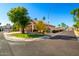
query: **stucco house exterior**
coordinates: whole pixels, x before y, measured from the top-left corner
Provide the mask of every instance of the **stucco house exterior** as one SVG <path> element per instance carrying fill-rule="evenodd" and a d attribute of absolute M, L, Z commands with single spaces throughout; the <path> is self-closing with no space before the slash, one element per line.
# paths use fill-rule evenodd
<path fill-rule="evenodd" d="M 13 27 L 9 24 L 7 24 L 1 28 L 3 28 L 3 31 L 8 32 L 10 32 L 12 28 Z"/>
<path fill-rule="evenodd" d="M 36 20 L 32 20 L 29 24 L 28 27 L 27 25 L 25 31 L 30 32 L 32 32 L 36 30 L 36 26 L 35 25 L 37 21 Z M 47 29 L 50 30 L 51 33 L 52 31 L 53 30 L 55 29 L 55 26 L 53 25 L 46 24 Z"/>

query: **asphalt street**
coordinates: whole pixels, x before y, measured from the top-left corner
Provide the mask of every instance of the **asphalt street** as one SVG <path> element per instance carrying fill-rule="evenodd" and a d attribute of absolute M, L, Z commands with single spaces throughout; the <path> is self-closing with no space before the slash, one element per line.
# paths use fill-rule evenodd
<path fill-rule="evenodd" d="M 57 39 L 64 40 L 77 40 L 76 35 L 75 37 L 74 31 L 64 31 L 60 33 L 59 34 L 54 36 L 49 39 L 53 39 L 52 40 L 54 39 L 59 40 Z M 53 35 L 52 33 L 51 36 Z"/>
<path fill-rule="evenodd" d="M 62 55 L 69 56 L 70 55 L 75 56 L 73 55 L 78 56 L 79 56 L 79 42 L 77 41 L 73 31 L 69 32 L 65 31 L 55 36 L 50 39 L 46 40 L 35 41 L 27 42 L 19 42 L 7 41 L 4 37 L 3 33 L 1 31 L 0 34 L 0 56 L 60 56 L 58 55 L 64 56 Z M 59 39 L 61 40 L 58 40 Z"/>

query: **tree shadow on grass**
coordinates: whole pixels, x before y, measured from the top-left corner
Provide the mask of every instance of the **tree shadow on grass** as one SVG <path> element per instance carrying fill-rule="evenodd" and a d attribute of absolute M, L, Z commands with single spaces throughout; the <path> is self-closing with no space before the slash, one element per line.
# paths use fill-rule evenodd
<path fill-rule="evenodd" d="M 53 37 L 48 38 L 50 39 L 54 40 L 52 39 L 56 39 L 59 40 L 57 39 L 66 40 L 76 40 L 78 39 L 74 36 L 64 35 L 57 35 Z"/>

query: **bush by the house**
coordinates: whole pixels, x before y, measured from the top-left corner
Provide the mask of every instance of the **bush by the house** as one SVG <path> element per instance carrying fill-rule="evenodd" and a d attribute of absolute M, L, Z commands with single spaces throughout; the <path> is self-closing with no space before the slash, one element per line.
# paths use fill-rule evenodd
<path fill-rule="evenodd" d="M 63 31 L 64 30 L 53 30 L 52 33 L 55 33 Z"/>
<path fill-rule="evenodd" d="M 1 32 L 1 28 L 0 30 Z"/>

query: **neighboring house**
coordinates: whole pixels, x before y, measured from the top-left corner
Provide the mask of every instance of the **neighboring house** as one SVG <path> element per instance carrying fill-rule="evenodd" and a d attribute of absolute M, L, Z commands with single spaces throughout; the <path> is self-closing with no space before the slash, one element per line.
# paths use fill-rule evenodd
<path fill-rule="evenodd" d="M 67 31 L 71 31 L 75 28 L 72 27 L 69 27 L 65 30 Z"/>
<path fill-rule="evenodd" d="M 29 23 L 30 24 L 26 26 L 25 31 L 28 32 L 34 32 L 32 31 L 36 30 L 35 23 L 36 25 L 36 21 L 33 21 L 33 20 Z"/>
<path fill-rule="evenodd" d="M 35 25 L 37 21 L 36 20 L 32 20 L 29 24 L 30 25 L 26 26 L 26 30 L 25 28 L 26 32 L 33 32 L 35 29 L 36 31 L 36 29 Z M 53 30 L 55 29 L 55 26 L 47 24 L 46 24 L 48 31 L 49 29 L 51 33 L 52 31 Z"/>
<path fill-rule="evenodd" d="M 55 30 L 55 26 L 53 25 L 46 24 L 47 28 L 51 33 L 53 29 L 54 30 Z"/>
<path fill-rule="evenodd" d="M 3 31 L 8 32 L 10 32 L 12 28 L 13 27 L 9 24 L 5 24 L 7 25 L 3 26 Z"/>
<path fill-rule="evenodd" d="M 56 27 L 55 30 L 64 30 L 64 28 L 62 27 Z"/>

